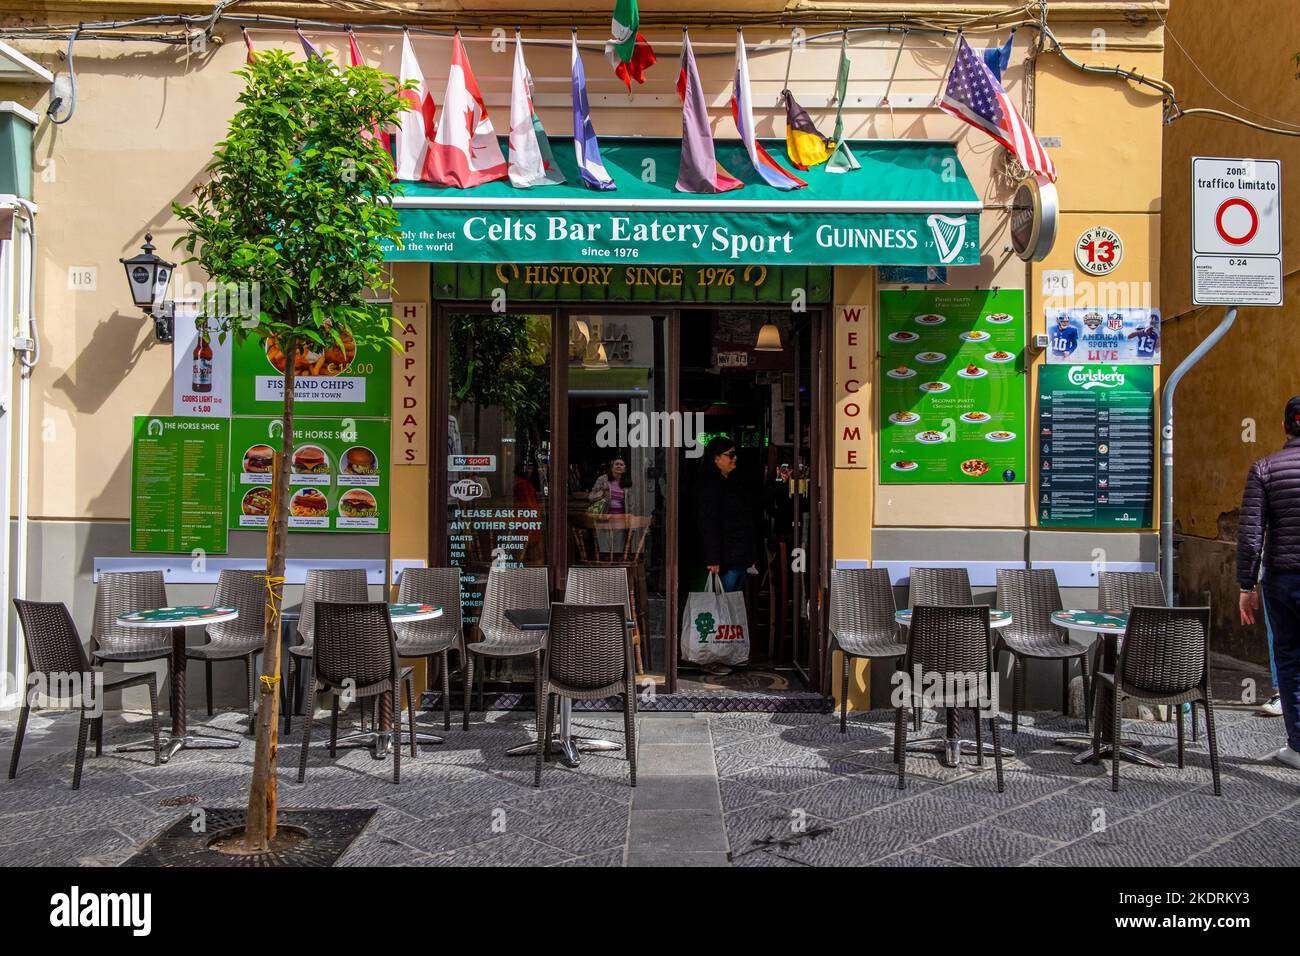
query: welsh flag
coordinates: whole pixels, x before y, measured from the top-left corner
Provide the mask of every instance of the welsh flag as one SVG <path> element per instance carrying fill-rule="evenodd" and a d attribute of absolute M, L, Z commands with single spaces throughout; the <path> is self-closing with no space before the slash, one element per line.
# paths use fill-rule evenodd
<path fill-rule="evenodd" d="M 630 94 L 633 79 L 640 85 L 645 81 L 645 70 L 657 61 L 653 50 L 639 31 L 639 12 L 636 0 L 616 0 L 611 27 L 612 38 L 606 43 L 605 53 L 617 75 L 625 84 Z"/>

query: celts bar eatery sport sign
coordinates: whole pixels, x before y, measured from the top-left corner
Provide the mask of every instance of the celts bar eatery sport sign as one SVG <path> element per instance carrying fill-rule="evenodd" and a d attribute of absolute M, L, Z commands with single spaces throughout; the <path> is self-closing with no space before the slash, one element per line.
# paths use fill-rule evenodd
<path fill-rule="evenodd" d="M 881 213 L 862 215 L 800 213 L 793 205 L 789 212 L 637 212 L 594 210 L 488 212 L 459 209 L 407 209 L 402 213 L 402 247 L 387 254 L 391 260 L 442 260 L 464 262 L 637 262 L 657 264 L 745 263 L 752 262 L 781 265 L 826 263 L 849 264 L 967 265 L 978 262 L 978 216 L 929 216 L 918 213 Z"/>

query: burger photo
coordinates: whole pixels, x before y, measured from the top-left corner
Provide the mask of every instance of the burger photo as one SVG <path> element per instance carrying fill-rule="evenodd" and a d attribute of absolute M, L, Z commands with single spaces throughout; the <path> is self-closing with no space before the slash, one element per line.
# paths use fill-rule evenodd
<path fill-rule="evenodd" d="M 373 451 L 362 446 L 354 446 L 347 450 L 344 457 L 344 469 L 345 473 L 356 476 L 367 476 L 379 474 L 377 458 Z"/>
<path fill-rule="evenodd" d="M 376 500 L 370 492 L 358 489 L 347 492 L 339 500 L 339 511 L 341 516 L 352 518 L 373 518 L 378 516 Z"/>
<path fill-rule="evenodd" d="M 273 449 L 269 446 L 264 444 L 259 444 L 251 447 L 246 451 L 243 460 L 243 472 L 249 474 L 270 474 L 272 471 L 274 455 Z"/>
<path fill-rule="evenodd" d="M 300 475 L 329 474 L 329 465 L 323 449 L 315 445 L 306 445 L 294 452 L 292 464 L 293 472 Z"/>

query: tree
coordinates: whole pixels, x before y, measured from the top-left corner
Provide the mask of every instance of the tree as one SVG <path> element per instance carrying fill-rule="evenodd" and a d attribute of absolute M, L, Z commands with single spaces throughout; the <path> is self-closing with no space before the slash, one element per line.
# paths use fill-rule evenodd
<path fill-rule="evenodd" d="M 255 315 L 231 316 L 219 307 L 229 296 L 210 295 L 205 312 L 223 340 L 230 333 L 240 342 L 252 336 L 283 357 L 283 429 L 273 477 L 273 507 L 267 531 L 267 599 L 254 766 L 243 844 L 248 852 L 266 851 L 275 837 L 279 659 L 279 611 L 283 595 L 295 378 L 302 359 L 317 355 L 349 357 L 362 348 L 401 348 L 389 332 L 389 316 L 363 299 L 366 290 L 388 287 L 383 258 L 385 246 L 400 242 L 390 157 L 370 131 L 389 127 L 407 107 L 395 78 L 367 66 L 341 69 L 322 57 L 296 63 L 285 52 L 260 51 L 252 63 L 236 73 L 245 80 L 237 111 L 189 205 L 174 204 L 173 211 L 188 227 L 179 242 L 219 289 L 252 290 Z"/>

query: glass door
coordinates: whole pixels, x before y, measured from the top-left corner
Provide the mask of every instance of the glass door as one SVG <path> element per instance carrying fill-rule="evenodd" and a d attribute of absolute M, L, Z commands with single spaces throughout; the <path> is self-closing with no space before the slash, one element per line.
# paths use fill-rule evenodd
<path fill-rule="evenodd" d="M 667 315 L 585 311 L 563 313 L 560 327 L 567 333 L 563 458 L 565 469 L 565 517 L 568 533 L 562 548 L 566 568 L 589 566 L 626 569 L 632 601 L 637 672 L 658 683 L 666 680 L 667 610 L 668 503 L 672 498 L 668 456 L 682 443 L 688 423 L 671 411 L 668 369 L 670 323 Z"/>
<path fill-rule="evenodd" d="M 445 560 L 461 570 L 463 608 L 467 626 L 477 623 L 489 569 L 494 566 L 549 566 L 547 542 L 553 516 L 551 402 L 552 322 L 551 314 L 500 314 L 487 311 L 465 311 L 446 314 L 446 367 Z"/>

